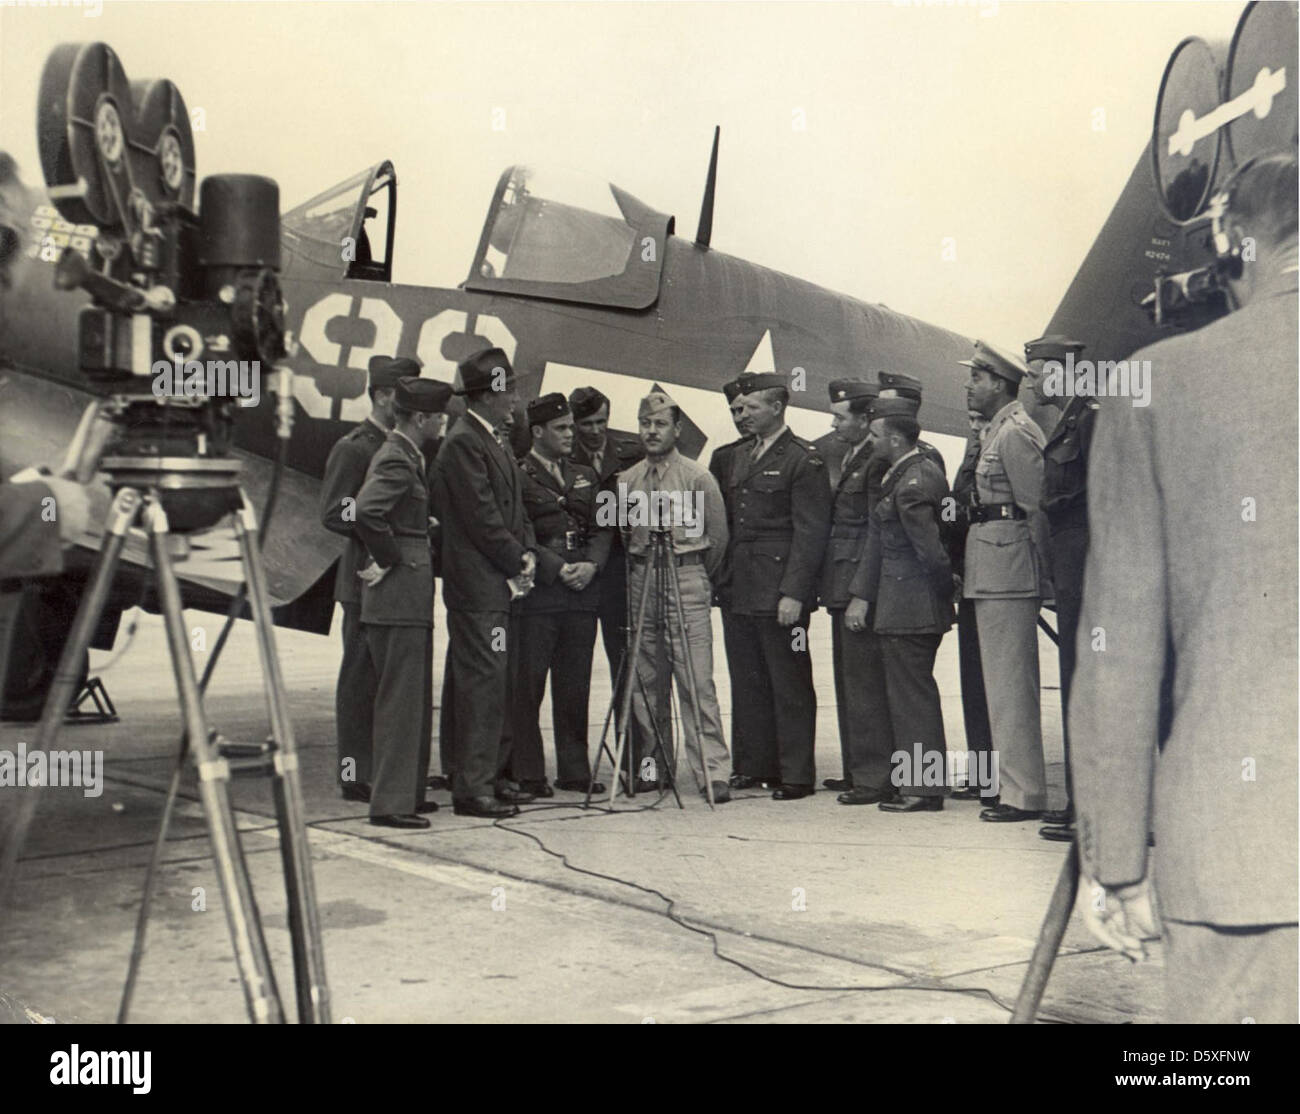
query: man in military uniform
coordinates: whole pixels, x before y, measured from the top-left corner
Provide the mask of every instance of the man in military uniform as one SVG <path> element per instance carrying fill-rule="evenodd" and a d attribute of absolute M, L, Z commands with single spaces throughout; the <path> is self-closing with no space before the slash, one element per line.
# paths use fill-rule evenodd
<path fill-rule="evenodd" d="M 546 780 L 539 714 L 549 672 L 557 765 L 556 786 L 563 790 L 587 792 L 591 773 L 588 758 L 588 705 L 601 583 L 598 576 L 609 558 L 612 528 L 596 524 L 597 475 L 592 468 L 570 462 L 574 444 L 574 419 L 564 395 L 554 392 L 528 403 L 527 418 L 532 434 L 532 450 L 521 459 L 524 504 L 536 537 L 538 559 L 535 588 L 519 604 L 519 661 L 515 675 L 512 771 L 522 790 L 543 798 L 554 795 Z M 605 788 L 596 782 L 591 791 L 601 793 Z"/>
<path fill-rule="evenodd" d="M 1085 345 L 1061 335 L 1047 335 L 1024 345 L 1031 388 L 1038 403 L 1062 410 L 1056 425 L 1047 439 L 1044 451 L 1043 507 L 1049 523 L 1053 588 L 1056 604 L 1066 790 L 1065 808 L 1043 814 L 1047 826 L 1039 830 L 1044 839 L 1069 842 L 1075 838 L 1068 710 L 1076 658 L 1076 644 L 1088 542 L 1086 483 L 1089 451 L 1098 407 L 1096 399 L 1076 394 L 1068 398 L 1048 389 L 1044 375 L 1045 361 L 1065 362 L 1068 353 L 1077 359 Z"/>
<path fill-rule="evenodd" d="M 1000 802 L 981 811 L 982 821 L 1011 822 L 1038 819 L 1047 802 L 1040 715 L 1040 689 L 1036 623 L 1041 600 L 1051 595 L 1047 521 L 1041 507 L 1044 437 L 1016 397 L 1026 369 L 1018 357 L 977 340 L 972 360 L 959 362 L 971 369 L 967 387 L 968 405 L 990 420 L 983 433 L 965 557 L 964 597 L 974 600 L 981 657 L 1000 786 Z"/>
<path fill-rule="evenodd" d="M 970 433 L 965 454 L 952 487 L 953 516 L 945 535 L 958 595 L 958 632 L 959 672 L 967 753 L 971 755 L 988 754 L 993 747 L 973 599 L 965 599 L 961 591 L 970 511 L 974 501 L 975 475 L 981 448 L 981 433 L 988 423 L 982 414 L 974 410 L 968 410 Z M 963 786 L 954 785 L 951 798 L 955 800 L 979 800 L 984 789 L 972 779 Z M 988 796 L 994 795 L 994 788 L 988 787 Z"/>
<path fill-rule="evenodd" d="M 328 456 L 321 485 L 320 518 L 325 528 L 348 539 L 336 569 L 334 598 L 342 607 L 343 651 L 335 697 L 337 751 L 337 775 L 344 800 L 369 801 L 371 793 L 372 729 L 377 679 L 361 624 L 361 584 L 356 574 L 366 561 L 365 547 L 356 528 L 356 499 L 375 453 L 383 445 L 393 425 L 393 395 L 398 378 L 420 375 L 420 367 L 414 360 L 375 356 L 370 359 L 368 391 L 372 406 L 370 414 L 334 444 Z"/>
<path fill-rule="evenodd" d="M 729 761 L 713 677 L 711 605 L 713 586 L 726 552 L 728 532 L 725 507 L 718 484 L 704 467 L 681 455 L 676 446 L 681 430 L 681 411 L 667 394 L 654 390 L 641 401 L 637 416 L 646 457 L 618 477 L 626 490 L 628 510 L 622 526 L 629 563 L 629 588 L 635 609 L 633 620 L 643 623 L 635 669 L 632 707 L 644 749 L 638 753 L 638 770 L 645 771 L 660 714 L 651 715 L 651 699 L 661 708 L 670 706 L 671 684 L 676 686 L 687 758 L 702 793 L 720 804 L 729 800 Z M 666 600 L 656 585 L 651 557 L 652 532 L 669 534 L 672 564 Z M 664 521 L 664 502 L 677 505 L 679 513 Z M 643 791 L 660 779 L 656 773 L 640 782 Z M 671 675 L 663 676 L 661 654 L 671 661 Z M 661 630 L 660 617 L 666 615 L 667 631 Z M 698 714 L 700 732 L 694 726 Z"/>
<path fill-rule="evenodd" d="M 895 812 L 939 811 L 946 793 L 946 742 L 938 687 L 932 671 L 941 639 L 952 623 L 953 582 L 950 563 L 942 541 L 940 521 L 949 486 L 941 469 L 916 447 L 920 431 L 911 400 L 895 397 L 877 400 L 872 413 L 872 455 L 888 462 L 880 497 L 871 514 L 865 554 L 848 589 L 852 598 L 843 618 L 848 631 L 861 634 L 869 624 L 878 639 L 885 680 L 885 715 L 891 726 L 893 739 L 907 749 L 884 757 L 898 764 L 889 779 L 902 793 L 897 797 L 881 793 L 880 810 Z"/>
<path fill-rule="evenodd" d="M 733 786 L 744 788 L 779 779 L 773 799 L 796 800 L 814 793 L 816 705 L 806 627 L 815 602 L 830 523 L 831 495 L 825 464 L 810 443 L 793 435 L 784 421 L 790 393 L 786 377 L 768 372 L 743 382 L 744 415 L 754 443 L 748 450 L 732 453 L 725 496 L 734 530 L 728 553 L 731 609 L 736 626 L 735 655 L 728 659 L 733 688 L 738 689 Z"/>
<path fill-rule="evenodd" d="M 833 430 L 842 449 L 839 465 L 827 461 L 837 479 L 833 484 L 830 536 L 825 552 L 819 596 L 831 616 L 833 661 L 843 777 L 824 779 L 824 787 L 841 792 L 840 804 L 873 804 L 889 793 L 889 759 L 894 749 L 884 699 L 884 672 L 874 631 L 849 632 L 844 624 L 844 613 L 850 601 L 849 586 L 865 553 L 869 514 L 867 475 L 871 457 L 871 413 L 879 388 L 866 380 L 833 380 L 829 385 Z M 853 774 L 855 760 L 860 766 L 858 777 Z"/>
<path fill-rule="evenodd" d="M 495 818 L 517 814 L 517 804 L 533 800 L 532 795 L 511 787 L 502 774 L 509 761 L 509 747 L 502 744 L 509 685 L 508 658 L 512 597 L 531 589 L 536 563 L 534 534 L 524 509 L 520 468 L 496 438 L 505 428 L 517 399 L 513 369 L 501 348 L 489 348 L 467 358 L 457 366 L 458 392 L 465 397 L 467 411 L 444 438 L 434 471 L 434 510 L 442 525 L 442 572 L 449 633 L 440 733 L 454 745 L 453 802 L 455 814 Z"/>
<path fill-rule="evenodd" d="M 878 373 L 880 389 L 879 394 L 880 399 L 903 398 L 914 403 L 913 417 L 915 417 L 923 401 L 923 386 L 918 378 L 902 373 L 883 371 Z M 916 445 L 918 452 L 930 459 L 946 478 L 946 467 L 941 454 L 935 446 L 919 437 Z"/>
<path fill-rule="evenodd" d="M 426 436 L 425 424 L 444 411 L 452 392 L 448 384 L 406 376 L 396 382 L 393 404 L 394 428 L 373 458 L 357 498 L 357 531 L 371 559 L 357 574 L 362 583 L 361 623 L 377 684 L 373 708 L 373 760 L 370 806 L 370 823 L 401 828 L 427 828 L 429 822 L 419 813 L 436 811 L 436 804 L 424 800 L 430 745 L 430 711 L 432 703 L 432 625 L 434 586 L 429 531 L 429 496 L 425 481 L 426 462 L 420 447 Z"/>

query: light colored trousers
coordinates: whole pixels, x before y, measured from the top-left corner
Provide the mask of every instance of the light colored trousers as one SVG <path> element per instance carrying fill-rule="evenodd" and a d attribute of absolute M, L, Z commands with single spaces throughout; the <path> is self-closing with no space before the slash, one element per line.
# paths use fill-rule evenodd
<path fill-rule="evenodd" d="M 680 708 L 681 730 L 689 765 L 700 788 L 704 785 L 706 764 L 710 782 L 728 782 L 732 763 L 725 742 L 713 675 L 711 586 L 702 563 L 675 567 L 687 637 L 682 640 L 670 579 L 667 584 L 667 612 L 672 678 Z M 654 700 L 656 676 L 656 650 L 659 638 L 660 601 L 653 581 L 646 604 L 644 626 L 635 666 L 639 682 L 634 686 L 632 708 L 634 721 L 639 725 L 647 750 L 655 745 L 647 696 Z M 628 582 L 629 600 L 634 627 L 647 573 L 651 571 L 648 563 L 630 562 Z M 703 739 L 696 737 L 690 674 L 693 665 Z M 636 633 L 634 628 L 628 635 L 629 653 Z M 660 724 L 660 731 L 665 739 L 671 738 Z M 689 666 L 685 647 L 690 646 Z"/>
<path fill-rule="evenodd" d="M 1162 926 L 1165 940 L 1166 1024 L 1297 1024 L 1297 949 L 1300 939 L 1296 923 L 1271 926 L 1223 926 L 1164 919 Z"/>
<path fill-rule="evenodd" d="M 1045 810 L 1048 804 L 1041 730 L 1037 619 L 1040 601 L 1036 598 L 994 599 L 978 598 L 974 600 L 983 675 L 986 689 L 993 753 L 997 756 L 1001 802 L 1023 810 Z"/>

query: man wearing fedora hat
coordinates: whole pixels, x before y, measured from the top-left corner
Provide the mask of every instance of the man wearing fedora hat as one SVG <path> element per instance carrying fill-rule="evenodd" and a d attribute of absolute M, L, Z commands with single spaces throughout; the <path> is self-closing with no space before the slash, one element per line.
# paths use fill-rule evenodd
<path fill-rule="evenodd" d="M 369 360 L 368 392 L 372 405 L 370 414 L 333 445 L 326 463 L 321 487 L 320 516 L 325 528 L 348 539 L 337 565 L 333 598 L 341 605 L 343 650 L 335 696 L 337 752 L 337 775 L 344 800 L 369 801 L 371 788 L 372 722 L 377 681 L 361 625 L 361 584 L 356 574 L 365 562 L 367 552 L 356 527 L 356 500 L 374 455 L 384 443 L 393 425 L 393 398 L 397 382 L 402 376 L 419 375 L 419 365 L 413 360 L 377 355 Z"/>
<path fill-rule="evenodd" d="M 421 447 L 429 424 L 444 411 L 452 391 L 446 383 L 409 376 L 398 379 L 393 400 L 394 428 L 373 458 L 357 498 L 357 530 L 372 560 L 356 574 L 362 583 L 361 621 L 376 681 L 373 721 L 374 749 L 370 804 L 370 823 L 401 828 L 426 828 L 429 822 L 419 813 L 435 811 L 437 806 L 424 800 L 431 739 L 433 579 L 426 463 Z"/>
<path fill-rule="evenodd" d="M 533 796 L 512 787 L 504 775 L 511 755 L 502 735 L 509 698 L 509 663 L 512 596 L 531 590 L 536 564 L 534 531 L 525 512 L 521 474 L 516 463 L 497 440 L 517 401 L 514 372 L 504 351 L 493 346 L 470 356 L 458 365 L 456 393 L 465 397 L 467 412 L 444 438 L 434 470 L 433 503 L 442 531 L 441 567 L 448 618 L 449 643 L 442 701 L 441 735 L 451 740 L 453 806 L 456 814 L 494 818 L 512 815 Z"/>
<path fill-rule="evenodd" d="M 1018 399 L 1019 385 L 1027 370 L 1019 357 L 978 340 L 971 360 L 959 362 L 971 369 L 967 386 L 968 405 L 990 421 L 983 432 L 965 553 L 964 596 L 975 601 L 976 620 L 1001 800 L 980 812 L 982 821 L 1014 822 L 1038 819 L 1048 803 L 1041 733 L 1037 619 L 1041 600 L 1051 595 L 1048 525 L 1041 506 L 1044 436 Z"/>

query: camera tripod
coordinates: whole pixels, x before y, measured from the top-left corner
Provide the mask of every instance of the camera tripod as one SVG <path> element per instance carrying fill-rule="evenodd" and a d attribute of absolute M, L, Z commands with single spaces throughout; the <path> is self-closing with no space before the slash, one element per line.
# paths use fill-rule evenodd
<path fill-rule="evenodd" d="M 645 571 L 629 648 L 625 650 L 602 732 L 598 757 L 593 766 L 586 804 L 590 803 L 600 757 L 608 756 L 613 764 L 609 803 L 613 804 L 632 721 L 634 686 L 645 703 L 655 740 L 649 759 L 662 761 L 665 778 L 680 808 L 684 807 L 676 786 L 674 753 L 670 762 L 651 700 L 636 666 L 646 635 L 646 623 L 651 587 L 655 589 L 657 607 L 655 633 L 661 647 L 666 647 L 670 666 L 669 677 L 659 678 L 657 686 L 672 685 L 673 630 L 684 653 L 690 696 L 694 745 L 700 748 L 700 761 L 704 771 L 704 793 L 711 809 L 715 804 L 703 748 L 703 736 L 696 675 L 687 630 L 670 530 L 652 529 L 650 533 L 650 553 L 644 557 Z M 622 705 L 615 750 L 611 753 L 606 741 L 615 705 L 621 698 Z M 635 774 L 629 770 L 630 795 L 635 795 Z M 671 708 L 671 699 L 658 702 L 658 706 Z"/>
<path fill-rule="evenodd" d="M 176 461 L 184 466 L 168 475 L 168 458 L 157 460 L 156 487 L 121 486 L 113 501 L 97 566 L 88 590 L 83 597 L 49 691 L 32 749 L 46 751 L 54 747 L 79 678 L 79 667 L 104 608 L 130 528 L 139 526 L 146 534 L 184 727 L 182 749 L 192 756 L 198 775 L 198 789 L 249 1017 L 254 1023 L 281 1023 L 285 1019 L 230 799 L 230 779 L 235 776 L 269 776 L 272 781 L 286 889 L 299 1019 L 302 1023 L 328 1023 L 329 1005 L 318 916 L 293 731 L 275 642 L 264 568 L 258 546 L 256 515 L 243 489 L 232 482 L 226 487 L 217 471 L 232 476 L 231 461 Z M 205 487 L 201 497 L 221 499 L 237 540 L 260 657 L 272 736 L 265 744 L 231 744 L 209 730 L 184 624 L 180 589 L 168 540 L 186 533 L 170 529 L 165 502 L 184 513 L 183 488 L 191 483 Z M 15 867 L 21 839 L 35 811 L 37 795 L 28 793 L 20 800 L 0 869 L 0 894 L 4 893 Z M 205 463 L 217 466 L 206 481 L 192 474 Z"/>

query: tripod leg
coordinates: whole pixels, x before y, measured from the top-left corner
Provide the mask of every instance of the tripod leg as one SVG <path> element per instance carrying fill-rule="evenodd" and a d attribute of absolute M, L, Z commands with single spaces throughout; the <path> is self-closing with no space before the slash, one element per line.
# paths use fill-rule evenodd
<path fill-rule="evenodd" d="M 1072 842 L 1058 877 L 1023 984 L 1017 998 L 1010 1024 L 1033 1024 L 1055 960 L 1072 912 L 1079 883 L 1078 843 Z"/>
<path fill-rule="evenodd" d="M 320 924 L 307 836 L 295 741 L 274 639 L 274 631 L 261 555 L 256 543 L 256 524 L 253 508 L 244 495 L 242 509 L 233 516 L 249 593 L 249 602 L 257 637 L 269 714 L 276 743 L 275 770 L 273 782 L 288 905 L 288 918 L 292 940 L 299 1021 L 303 1023 L 328 1023 L 330 1015 Z"/>
<path fill-rule="evenodd" d="M 611 700 L 605 716 L 596 757 L 592 765 L 588 788 L 583 807 L 589 807 L 593 795 L 592 790 L 597 778 L 599 763 L 602 756 L 608 756 L 613 763 L 613 778 L 616 783 L 622 774 L 607 744 L 609 729 L 625 672 L 627 659 L 625 650 L 614 679 Z"/>
<path fill-rule="evenodd" d="M 679 634 L 683 648 L 687 671 L 689 693 L 692 706 L 692 725 L 695 737 L 695 744 L 698 749 L 707 801 L 712 810 L 715 806 L 712 784 L 705 756 L 701 713 L 699 703 L 698 688 L 693 659 L 681 596 L 679 580 L 676 565 L 671 565 L 671 571 L 673 600 L 675 605 Z"/>
<path fill-rule="evenodd" d="M 68 707 L 80 680 L 80 666 L 100 618 L 119 562 L 127 533 L 140 511 L 142 497 L 135 489 L 124 487 L 116 494 L 105 529 L 97 567 L 89 591 L 83 596 L 49 690 L 35 738 L 28 753 L 49 750 L 57 740 Z M 0 909 L 16 874 L 18 857 L 37 807 L 40 789 L 31 786 L 20 798 L 6 821 L 0 853 Z"/>
<path fill-rule="evenodd" d="M 628 663 L 626 690 L 623 694 L 623 726 L 618 730 L 615 757 L 615 776 L 611 779 L 610 805 L 613 805 L 624 752 L 630 729 L 634 680 L 638 676 L 637 669 L 644 632 L 644 623 L 648 600 L 652 567 L 647 565 L 638 607 L 638 614 L 631 647 L 625 659 Z M 635 770 L 629 779 L 633 795 L 635 791 Z"/>
<path fill-rule="evenodd" d="M 269 959 L 229 796 L 229 768 L 210 740 L 186 634 L 178 581 L 167 549 L 168 525 L 161 507 L 151 501 L 145 512 L 161 607 L 186 732 L 199 775 L 198 789 L 207 824 L 215 866 L 223 894 L 232 943 L 250 1017 L 256 1023 L 282 1023 L 284 1016 Z"/>

